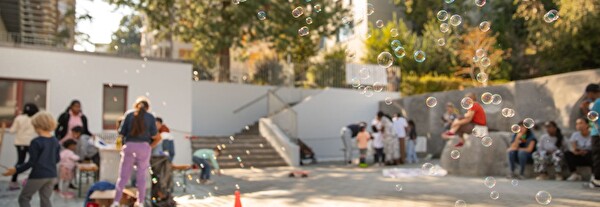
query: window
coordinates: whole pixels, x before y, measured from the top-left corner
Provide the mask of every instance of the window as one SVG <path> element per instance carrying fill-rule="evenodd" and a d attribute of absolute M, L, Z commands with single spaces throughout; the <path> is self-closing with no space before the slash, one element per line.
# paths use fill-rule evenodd
<path fill-rule="evenodd" d="M 127 86 L 118 86 L 110 84 L 108 85 L 104 85 L 103 110 L 103 129 L 108 129 L 108 130 L 117 128 L 116 123 L 118 119 L 122 117 L 126 110 L 127 106 Z"/>
<path fill-rule="evenodd" d="M 11 79 L 0 78 L 0 122 L 5 121 L 10 125 L 13 120 L 18 114 L 22 113 L 21 110 L 26 103 L 35 103 L 41 111 L 46 109 L 46 81 L 25 80 Z"/>

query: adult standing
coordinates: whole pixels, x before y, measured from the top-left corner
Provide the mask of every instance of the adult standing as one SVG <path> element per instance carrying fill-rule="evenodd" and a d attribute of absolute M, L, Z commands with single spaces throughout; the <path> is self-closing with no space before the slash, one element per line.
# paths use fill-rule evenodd
<path fill-rule="evenodd" d="M 12 123 L 9 133 L 13 133 L 16 134 L 14 144 L 17 150 L 17 162 L 14 167 L 16 167 L 24 163 L 29 150 L 30 143 L 33 138 L 37 137 L 37 134 L 31 122 L 31 117 L 36 114 L 39 110 L 35 104 L 31 103 L 26 103 L 23 109 L 23 113 L 17 116 Z M 9 190 L 17 190 L 21 188 L 18 182 L 18 173 L 15 173 L 12 177 L 9 186 Z"/>
<path fill-rule="evenodd" d="M 134 164 L 137 166 L 136 176 L 137 198 L 137 205 L 142 207 L 145 200 L 146 190 L 146 177 L 150 164 L 150 157 L 152 148 L 159 142 L 161 138 L 153 139 L 157 134 L 157 130 L 154 116 L 148 112 L 150 107 L 148 101 L 143 98 L 138 98 L 134 105 L 135 110 L 126 114 L 124 119 L 119 128 L 119 134 L 124 137 L 124 146 L 122 147 L 119 171 L 119 176 L 117 180 L 116 191 L 113 206 L 118 206 L 118 203 L 121 199 L 123 190 L 132 172 Z"/>
<path fill-rule="evenodd" d="M 594 121 L 590 120 L 592 141 L 592 146 L 591 150 L 592 156 L 593 168 L 592 166 L 593 174 L 590 184 L 590 187 L 600 187 L 600 135 L 599 131 L 600 125 L 600 119 Z M 589 89 L 590 97 L 596 100 L 592 104 L 590 111 L 593 111 L 600 114 L 600 85 L 596 84 L 591 85 L 586 88 L 586 93 Z"/>
<path fill-rule="evenodd" d="M 391 165 L 399 163 L 395 162 L 400 159 L 400 153 L 398 140 L 395 136 L 392 122 L 383 112 L 379 111 L 374 119 L 373 118 L 372 125 L 378 129 L 378 131 L 382 133 L 384 140 L 385 145 L 384 146 L 384 151 L 386 155 L 386 163 Z"/>
<path fill-rule="evenodd" d="M 340 134 L 341 132 L 341 136 L 344 146 L 344 163 L 351 164 L 352 160 L 352 151 L 354 144 L 351 140 L 356 137 L 359 132 L 361 127 L 366 127 L 366 123 L 364 122 L 358 122 L 360 123 L 351 124 L 342 128 Z"/>
<path fill-rule="evenodd" d="M 396 162 L 400 164 L 404 164 L 406 156 L 407 156 L 406 149 L 406 140 L 408 128 L 408 124 L 407 120 L 403 117 L 402 113 L 396 113 L 393 119 L 393 126 L 395 133 L 399 143 L 399 147 L 400 159 L 396 160 Z"/>
<path fill-rule="evenodd" d="M 68 108 L 59 116 L 58 121 L 58 126 L 55 131 L 55 136 L 60 140 L 65 139 L 63 138 L 73 139 L 72 130 L 74 127 L 79 126 L 83 127 L 82 134 L 89 135 L 87 136 L 92 136 L 88 129 L 88 122 L 86 116 L 82 113 L 81 106 L 81 102 L 77 100 L 72 100 Z"/>

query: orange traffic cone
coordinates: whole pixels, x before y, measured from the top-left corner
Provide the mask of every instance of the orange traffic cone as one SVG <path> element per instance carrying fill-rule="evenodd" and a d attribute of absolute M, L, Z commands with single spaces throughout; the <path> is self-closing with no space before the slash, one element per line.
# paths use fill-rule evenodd
<path fill-rule="evenodd" d="M 241 202 L 240 194 L 239 190 L 236 190 L 235 193 L 235 202 L 234 207 L 242 207 Z"/>

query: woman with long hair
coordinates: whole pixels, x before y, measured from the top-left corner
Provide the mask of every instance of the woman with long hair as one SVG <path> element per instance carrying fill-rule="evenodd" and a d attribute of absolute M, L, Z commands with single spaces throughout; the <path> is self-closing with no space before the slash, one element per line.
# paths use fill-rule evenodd
<path fill-rule="evenodd" d="M 537 151 L 533 153 L 534 167 L 534 171 L 539 174 L 536 178 L 538 180 L 544 180 L 548 179 L 547 166 L 549 165 L 553 165 L 555 172 L 555 180 L 563 180 L 562 171 L 563 147 L 567 145 L 560 129 L 557 124 L 553 121 L 545 122 L 546 133 L 541 136 L 537 144 Z"/>
<path fill-rule="evenodd" d="M 64 138 L 70 139 L 74 138 L 71 133 L 72 129 L 77 126 L 82 126 L 83 130 L 82 134 L 85 134 L 89 136 L 93 136 L 88 129 L 88 124 L 87 117 L 83 113 L 81 109 L 81 102 L 77 100 L 72 100 L 68 108 L 59 116 L 58 121 L 58 125 L 55 131 L 55 135 L 60 141 Z"/>
<path fill-rule="evenodd" d="M 134 105 L 134 110 L 125 115 L 125 117 L 119 128 L 119 134 L 124 137 L 124 144 L 121 153 L 121 158 L 114 202 L 112 206 L 118 206 L 118 203 L 121 199 L 123 190 L 130 177 L 134 164 L 137 166 L 136 175 L 137 199 L 137 206 L 143 206 L 145 200 L 146 190 L 146 179 L 147 171 L 150 166 L 151 149 L 158 143 L 159 139 L 153 139 L 157 134 L 157 130 L 154 116 L 148 112 L 150 108 L 148 100 L 144 98 L 138 98 Z"/>
<path fill-rule="evenodd" d="M 31 118 L 39 111 L 38 107 L 32 103 L 26 103 L 23 109 L 23 113 L 17 116 L 12 123 L 9 133 L 13 133 L 16 134 L 14 144 L 17 150 L 17 162 L 15 165 L 15 167 L 20 165 L 24 163 L 28 153 L 31 140 L 38 136 L 31 122 Z M 17 190 L 21 188 L 18 182 L 18 173 L 15 173 L 12 177 L 9 186 L 9 190 Z"/>
<path fill-rule="evenodd" d="M 525 167 L 528 161 L 532 160 L 532 154 L 535 150 L 537 141 L 535 137 L 531 131 L 524 126 L 522 121 L 517 125 L 521 126 L 519 132 L 514 134 L 510 145 L 507 151 L 508 153 L 508 160 L 510 168 L 509 178 L 513 178 L 524 179 L 524 175 Z M 517 163 L 520 168 L 520 172 L 517 176 L 514 173 Z"/>

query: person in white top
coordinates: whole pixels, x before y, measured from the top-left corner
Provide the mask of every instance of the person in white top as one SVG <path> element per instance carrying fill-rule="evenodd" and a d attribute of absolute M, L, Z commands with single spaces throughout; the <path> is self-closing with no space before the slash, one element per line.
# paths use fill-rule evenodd
<path fill-rule="evenodd" d="M 401 113 L 397 113 L 394 115 L 393 122 L 393 127 L 396 134 L 397 139 L 398 137 L 399 147 L 400 159 L 396 161 L 400 164 L 404 164 L 406 157 L 407 153 L 406 152 L 406 140 L 408 124 L 406 119 L 403 117 Z"/>
<path fill-rule="evenodd" d="M 552 165 L 555 170 L 555 180 L 564 180 L 561 174 L 562 168 L 561 162 L 563 155 L 562 150 L 567 144 L 565 139 L 564 139 L 560 129 L 554 121 L 545 122 L 546 134 L 542 135 L 537 144 L 536 151 L 532 155 L 534 163 L 534 171 L 540 175 L 535 178 L 538 180 L 543 180 L 547 179 L 548 175 L 546 169 L 547 165 Z"/>
<path fill-rule="evenodd" d="M 592 166 L 592 157 L 590 152 L 592 147 L 591 142 L 591 135 L 590 128 L 588 124 L 585 119 L 581 118 L 576 120 L 576 127 L 577 131 L 572 134 L 570 140 L 569 139 L 570 145 L 569 150 L 565 152 L 565 157 L 569 170 L 571 174 L 567 180 L 570 181 L 579 181 L 583 177 L 576 172 L 578 166 Z"/>
<path fill-rule="evenodd" d="M 378 130 L 382 133 L 384 141 L 384 151 L 386 155 L 386 164 L 397 164 L 396 161 L 400 159 L 398 139 L 395 138 L 395 133 L 393 129 L 393 122 L 381 111 L 377 113 L 376 118 L 372 121 L 372 125 L 376 126 Z"/>
<path fill-rule="evenodd" d="M 17 116 L 12 123 L 9 133 L 16 134 L 14 144 L 17 150 L 17 164 L 16 162 L 15 167 L 24 163 L 29 150 L 30 143 L 32 139 L 38 136 L 31 122 L 31 117 L 36 114 L 39 110 L 35 104 L 31 103 L 26 103 L 23 109 L 23 113 Z M 18 174 L 14 174 L 9 185 L 9 190 L 16 190 L 20 189 L 18 182 Z M 4 122 L 3 125 L 7 125 Z"/>
<path fill-rule="evenodd" d="M 374 160 L 375 164 L 381 166 L 384 164 L 385 160 L 384 145 L 385 145 L 383 135 L 382 133 L 378 131 L 378 129 L 374 124 L 372 127 L 372 140 L 373 138 L 372 147 L 373 147 L 375 151 L 374 156 Z"/>

